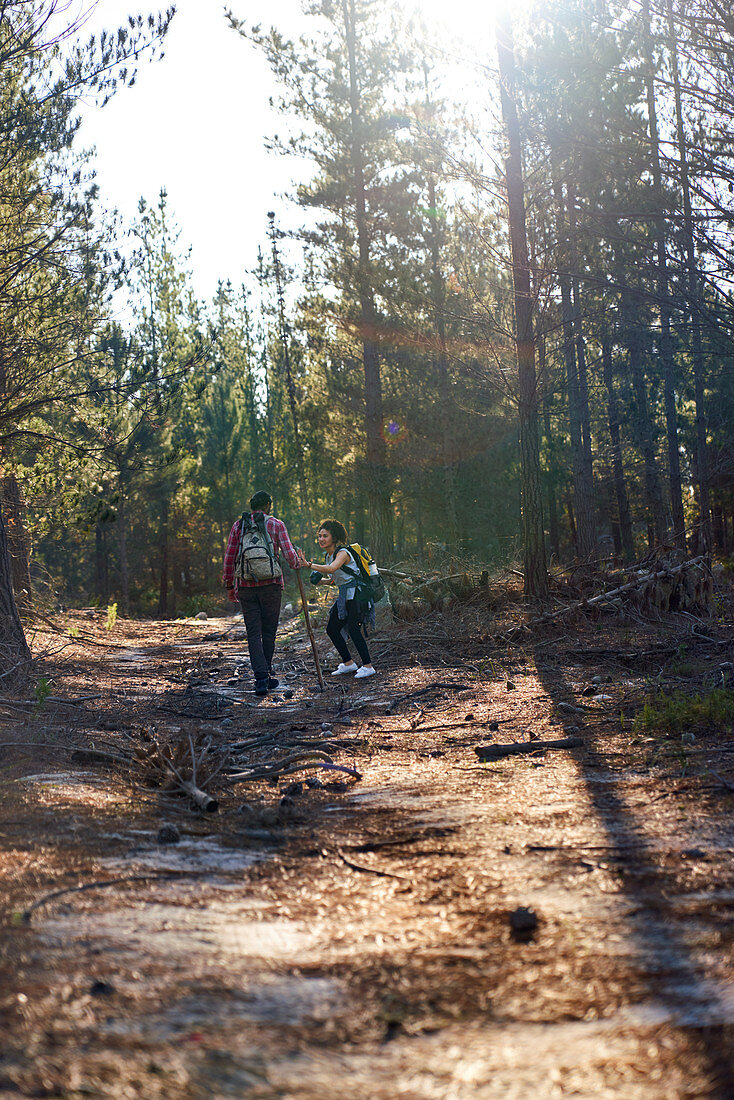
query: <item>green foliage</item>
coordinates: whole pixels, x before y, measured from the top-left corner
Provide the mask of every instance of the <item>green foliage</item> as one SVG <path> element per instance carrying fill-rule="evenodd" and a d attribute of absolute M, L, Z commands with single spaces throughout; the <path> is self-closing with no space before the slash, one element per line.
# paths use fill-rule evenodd
<path fill-rule="evenodd" d="M 304 132 L 290 141 L 299 171 L 295 197 L 305 228 L 281 236 L 285 294 L 278 296 L 264 256 L 239 288 L 222 283 L 208 306 L 193 295 L 190 266 L 164 190 L 152 204 L 142 200 L 133 225 L 109 225 L 69 160 L 76 94 L 111 92 L 121 51 L 137 54 L 166 27 L 134 19 L 126 33 L 59 63 L 64 49 L 13 54 L 20 4 L 9 4 L 0 32 L 0 104 L 4 149 L 0 171 L 0 393 L 0 440 L 29 500 L 35 594 L 48 577 L 59 600 L 112 608 L 141 613 L 178 614 L 212 605 L 230 525 L 255 489 L 268 488 L 296 543 L 311 539 L 321 517 L 340 518 L 356 540 L 376 548 L 368 518 L 371 497 L 389 497 L 394 557 L 453 574 L 516 557 L 520 514 L 517 384 L 504 180 L 493 168 L 498 136 L 458 123 L 462 105 L 433 98 L 443 79 L 436 51 L 420 42 L 386 0 L 313 1 L 312 33 L 292 42 L 284 27 L 267 33 L 229 19 L 237 31 L 259 44 L 282 88 L 282 105 Z M 561 559 L 572 551 L 583 500 L 598 529 L 619 535 L 621 505 L 611 471 L 626 479 L 632 544 L 641 552 L 649 536 L 655 470 L 665 471 L 665 407 L 654 253 L 656 226 L 665 221 L 674 315 L 677 407 L 686 490 L 695 484 L 698 420 L 693 386 L 690 284 L 685 268 L 678 154 L 671 144 L 661 191 L 651 185 L 649 129 L 638 9 L 619 20 L 591 18 L 588 0 L 566 0 L 514 18 L 535 301 L 545 509 L 551 545 Z M 707 418 L 718 497 L 718 543 L 730 541 L 733 395 L 732 300 L 715 287 L 731 284 L 731 147 L 714 135 L 730 132 L 732 33 L 713 4 L 689 22 L 682 4 L 673 7 L 687 69 L 684 112 L 696 153 L 693 186 L 701 204 L 696 247 L 702 279 Z M 653 16 L 660 76 L 671 73 L 671 52 L 663 19 Z M 583 437 L 594 457 L 589 497 L 575 494 Z M 667 79 L 655 80 L 669 138 L 675 113 Z M 123 271 L 113 253 L 126 234 L 137 244 Z M 121 294 L 126 326 L 111 321 L 108 304 L 111 291 Z M 694 671 L 682 648 L 669 668 L 681 677 Z M 687 520 L 696 528 L 696 496 L 687 491 Z M 706 243 L 707 225 L 718 225 L 722 241 Z M 657 696 L 638 722 L 655 722 Z M 307 492 L 296 489 L 301 452 Z M 50 437 L 65 442 L 66 453 L 45 445 Z M 614 402 L 618 443 L 610 434 Z"/>
<path fill-rule="evenodd" d="M 634 718 L 633 732 L 662 732 L 674 734 L 691 732 L 695 730 L 729 730 L 734 722 L 734 690 L 715 688 L 705 694 L 688 695 L 679 691 L 669 694 L 659 693 L 646 702 L 641 712 Z"/>
<path fill-rule="evenodd" d="M 118 615 L 118 607 L 116 602 L 115 602 L 107 606 L 107 615 L 105 623 L 105 627 L 107 631 L 111 631 L 114 629 Z"/>
<path fill-rule="evenodd" d="M 46 701 L 51 692 L 51 683 L 46 677 L 41 677 L 37 682 L 34 689 L 35 703 L 35 709 L 40 712 L 44 710 Z"/>

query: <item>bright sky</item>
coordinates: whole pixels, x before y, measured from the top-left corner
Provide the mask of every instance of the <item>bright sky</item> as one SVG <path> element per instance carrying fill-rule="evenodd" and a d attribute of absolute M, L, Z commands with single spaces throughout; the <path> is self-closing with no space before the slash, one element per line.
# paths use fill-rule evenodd
<path fill-rule="evenodd" d="M 162 185 L 168 190 L 170 208 L 182 232 L 181 244 L 191 245 L 196 290 L 200 297 L 212 297 L 218 278 L 231 279 L 236 285 L 255 264 L 258 244 L 266 246 L 267 211 L 275 209 L 279 225 L 297 225 L 298 212 L 280 196 L 303 166 L 264 150 L 265 137 L 285 130 L 283 120 L 269 107 L 268 96 L 278 94 L 276 85 L 260 53 L 227 26 L 222 0 L 176 0 L 177 11 L 166 40 L 164 59 L 154 64 L 142 63 L 135 87 L 118 92 L 103 110 L 87 105 L 80 137 L 84 147 L 96 146 L 96 171 L 103 204 L 118 208 L 126 221 L 134 217 L 141 194 L 154 203 Z M 490 50 L 493 0 L 453 0 L 406 0 L 406 8 L 419 9 L 424 20 L 444 24 L 448 33 L 474 43 L 479 33 Z M 230 0 L 233 12 L 251 23 L 273 24 L 290 37 L 309 27 L 298 0 Z M 103 27 L 112 30 L 126 22 L 127 13 L 141 10 L 136 0 L 101 0 L 82 37 Z M 153 3 L 145 11 L 166 6 Z"/>

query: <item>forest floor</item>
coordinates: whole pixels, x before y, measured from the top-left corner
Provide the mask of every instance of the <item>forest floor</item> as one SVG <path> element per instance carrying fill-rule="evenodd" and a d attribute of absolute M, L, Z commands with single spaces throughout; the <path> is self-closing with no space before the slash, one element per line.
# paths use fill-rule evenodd
<path fill-rule="evenodd" d="M 117 621 L 109 632 L 101 615 L 67 612 L 32 640 L 48 679 L 22 697 L 0 699 L 2 782 L 0 834 L 0 1097 L 211 1098 L 229 1097 L 368 1100 L 582 1097 L 734 1097 L 734 734 L 729 726 L 662 732 L 632 726 L 653 686 L 705 692 L 728 680 L 734 649 L 731 615 L 722 603 L 716 619 L 648 621 L 608 614 L 502 648 L 489 640 L 493 612 L 478 605 L 383 629 L 372 644 L 379 676 L 365 681 L 327 675 L 335 663 L 322 643 L 327 689 L 319 694 L 301 617 L 282 622 L 275 662 L 292 698 L 278 692 L 259 702 L 251 691 L 241 624 L 230 618 L 168 622 Z M 134 787 L 122 762 L 82 755 L 90 746 L 123 760 L 136 737 L 206 732 L 223 747 L 272 730 L 271 744 L 321 738 L 332 759 L 361 776 L 312 769 L 286 779 L 218 786 L 219 813 L 198 814 Z M 474 746 L 568 736 L 582 737 L 583 746 L 479 763 Z M 513 932 L 509 916 L 520 907 L 534 911 L 537 928 Z M 179 843 L 159 843 L 163 824 L 176 826 Z"/>

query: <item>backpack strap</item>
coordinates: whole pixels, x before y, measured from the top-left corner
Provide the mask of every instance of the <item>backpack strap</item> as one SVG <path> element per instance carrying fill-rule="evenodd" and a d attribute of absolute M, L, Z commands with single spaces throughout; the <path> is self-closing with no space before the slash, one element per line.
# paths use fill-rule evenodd
<path fill-rule="evenodd" d="M 275 563 L 275 552 L 271 537 L 267 527 L 267 521 L 264 516 L 262 522 L 256 522 L 256 526 L 263 534 L 267 551 L 273 563 Z"/>
<path fill-rule="evenodd" d="M 362 575 L 358 565 L 356 556 L 351 546 L 349 545 L 345 545 L 337 548 L 334 554 L 334 559 L 337 555 L 340 549 L 344 549 L 351 555 L 355 563 L 354 565 L 346 564 L 339 567 L 340 571 L 345 573 L 356 581 L 362 580 Z"/>

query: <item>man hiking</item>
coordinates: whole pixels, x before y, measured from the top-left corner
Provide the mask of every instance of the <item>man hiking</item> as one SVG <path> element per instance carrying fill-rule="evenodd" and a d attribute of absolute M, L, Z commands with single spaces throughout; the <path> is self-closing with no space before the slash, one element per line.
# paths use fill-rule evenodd
<path fill-rule="evenodd" d="M 293 547 L 284 523 L 271 515 L 272 499 L 267 491 L 258 491 L 250 499 L 251 512 L 246 512 L 232 525 L 224 558 L 223 580 L 230 600 L 241 604 L 256 695 L 263 696 L 278 686 L 278 680 L 272 676 L 272 662 L 284 583 L 278 556 L 282 553 L 294 570 L 300 566 L 299 552 Z"/>

